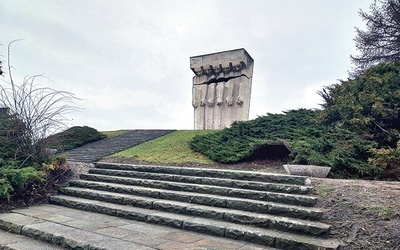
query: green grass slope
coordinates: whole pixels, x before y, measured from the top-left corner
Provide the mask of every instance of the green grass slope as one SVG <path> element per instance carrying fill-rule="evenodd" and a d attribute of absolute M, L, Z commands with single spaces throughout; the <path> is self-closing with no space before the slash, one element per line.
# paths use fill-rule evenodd
<path fill-rule="evenodd" d="M 94 142 L 103 139 L 108 136 L 100 132 L 93 128 L 86 126 L 74 126 L 62 132 L 52 135 L 45 139 L 45 141 L 48 145 L 49 148 L 51 148 L 63 151 L 68 150 L 82 146 L 88 143 Z"/>
<path fill-rule="evenodd" d="M 193 151 L 189 148 L 189 143 L 195 135 L 211 134 L 214 131 L 185 130 L 180 131 L 176 131 L 166 135 L 122 151 L 110 156 L 111 157 L 119 157 L 130 158 L 136 160 L 160 164 L 164 164 L 175 163 L 179 164 L 186 163 L 208 164 L 214 162 L 201 154 Z"/>

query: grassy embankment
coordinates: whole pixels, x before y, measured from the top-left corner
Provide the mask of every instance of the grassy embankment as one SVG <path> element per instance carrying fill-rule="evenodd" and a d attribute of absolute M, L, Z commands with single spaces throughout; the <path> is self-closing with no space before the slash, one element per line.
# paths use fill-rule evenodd
<path fill-rule="evenodd" d="M 119 135 L 123 134 L 130 131 L 131 130 L 116 130 L 114 131 L 102 131 L 100 132 L 108 137 L 106 138 L 110 138 L 115 137 Z"/>
<path fill-rule="evenodd" d="M 189 163 L 208 164 L 213 162 L 202 154 L 192 151 L 189 147 L 189 141 L 196 135 L 210 133 L 213 131 L 185 130 L 176 131 L 166 135 L 122 151 L 110 156 L 111 157 L 119 157 L 132 158 L 136 160 L 149 162 L 152 163 L 163 164 L 176 163 L 178 164 Z"/>

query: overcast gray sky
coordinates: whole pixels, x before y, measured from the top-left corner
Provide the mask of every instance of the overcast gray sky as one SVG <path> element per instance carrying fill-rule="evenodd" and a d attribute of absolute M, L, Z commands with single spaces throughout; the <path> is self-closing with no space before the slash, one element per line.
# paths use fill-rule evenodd
<path fill-rule="evenodd" d="M 0 0 L 0 33 L 1 53 L 5 60 L 7 44 L 16 39 L 24 39 L 12 45 L 11 61 L 15 69 L 12 74 L 20 80 L 25 76 L 45 73 L 52 81 L 40 80 L 39 84 L 61 90 L 70 91 L 83 100 L 75 104 L 83 110 L 69 115 L 69 127 L 86 125 L 101 130 L 132 129 L 193 129 L 193 108 L 191 104 L 192 72 L 189 66 L 189 57 L 244 47 L 254 59 L 254 70 L 250 114 L 251 119 L 268 113 L 279 113 L 285 110 L 301 108 L 319 108 L 322 99 L 315 93 L 325 86 L 336 83 L 338 79 L 346 79 L 351 66 L 349 56 L 356 53 L 354 40 L 355 28 L 365 26 L 358 14 L 359 9 L 367 10 L 373 0 L 213 0 L 62 0 Z"/>

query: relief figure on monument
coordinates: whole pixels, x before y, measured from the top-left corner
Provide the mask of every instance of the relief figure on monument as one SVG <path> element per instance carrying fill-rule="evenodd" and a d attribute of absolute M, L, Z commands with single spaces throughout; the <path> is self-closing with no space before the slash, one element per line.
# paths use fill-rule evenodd
<path fill-rule="evenodd" d="M 192 90 L 192 104 L 194 108 L 197 108 L 199 106 L 204 106 L 206 105 L 207 91 L 207 84 L 194 84 Z"/>
<path fill-rule="evenodd" d="M 243 66 L 241 63 L 240 61 L 240 63 L 236 63 L 233 67 L 234 71 L 240 72 L 242 70 Z"/>
<path fill-rule="evenodd" d="M 224 76 L 225 78 L 229 78 L 230 76 L 230 74 L 232 70 L 232 63 L 228 63 L 227 65 L 223 66 L 222 70 L 224 74 Z"/>
<path fill-rule="evenodd" d="M 219 80 L 217 79 L 224 78 L 224 74 L 222 70 L 221 64 L 217 64 L 219 65 L 213 66 L 213 69 L 216 76 L 217 81 Z"/>
<path fill-rule="evenodd" d="M 201 97 L 201 89 L 197 86 L 199 85 L 193 85 L 192 94 L 192 104 L 194 108 L 197 108 L 199 106 Z"/>
<path fill-rule="evenodd" d="M 207 83 L 209 83 L 215 79 L 216 77 L 214 73 L 213 67 L 210 65 L 208 66 L 204 66 L 203 68 L 205 76 L 206 74 L 207 76 Z"/>
<path fill-rule="evenodd" d="M 192 104 L 193 108 L 197 108 L 199 106 L 201 94 L 199 90 L 198 89 L 197 90 L 195 85 L 193 85 L 192 101 Z"/>
<path fill-rule="evenodd" d="M 232 106 L 233 104 L 233 95 L 234 85 L 234 81 L 232 80 L 230 80 L 225 83 L 226 91 L 226 102 L 228 106 Z"/>
<path fill-rule="evenodd" d="M 217 85 L 216 89 L 217 95 L 217 105 L 220 106 L 223 104 L 223 100 L 224 88 L 225 83 L 223 80 L 222 82 L 218 82 Z"/>
<path fill-rule="evenodd" d="M 216 83 L 210 83 L 208 86 L 208 91 L 207 91 L 208 93 L 207 98 L 208 96 L 207 103 L 207 104 L 210 108 L 214 106 L 215 102 L 215 91 Z"/>
<path fill-rule="evenodd" d="M 207 84 L 202 84 L 200 85 L 201 93 L 200 106 L 204 106 L 206 105 L 207 91 Z"/>
<path fill-rule="evenodd" d="M 236 101 L 237 104 L 239 105 L 243 105 L 245 101 L 245 99 L 244 99 L 248 91 L 249 87 L 249 81 L 247 77 L 246 76 L 242 76 L 236 79 L 238 79 L 238 95 Z"/>

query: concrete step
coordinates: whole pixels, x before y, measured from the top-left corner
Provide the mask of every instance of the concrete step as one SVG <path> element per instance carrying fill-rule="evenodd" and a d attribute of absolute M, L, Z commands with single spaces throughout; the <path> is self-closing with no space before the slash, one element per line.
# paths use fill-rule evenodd
<path fill-rule="evenodd" d="M 179 182 L 197 184 L 220 186 L 227 187 L 245 189 L 249 189 L 261 191 L 279 192 L 283 193 L 300 194 L 309 194 L 312 189 L 310 186 L 287 184 L 273 183 L 252 181 L 248 181 L 219 178 L 204 177 L 190 176 L 170 174 L 156 173 L 134 171 L 107 169 L 93 168 L 89 170 L 89 174 L 98 175 L 114 176 L 134 178 L 175 182 Z"/>
<path fill-rule="evenodd" d="M 316 201 L 315 197 L 303 195 L 297 195 L 281 193 L 256 191 L 241 189 L 225 189 L 215 186 L 196 185 L 188 186 L 184 186 L 184 191 L 179 191 L 145 187 L 133 185 L 129 185 L 106 182 L 79 180 L 70 181 L 70 185 L 107 191 L 113 191 L 121 193 L 125 193 L 143 196 L 154 197 L 162 199 L 169 199 L 188 202 L 190 201 L 195 203 L 198 202 L 202 204 L 218 206 L 225 206 L 227 200 L 233 197 L 251 200 L 268 201 L 288 204 L 293 205 L 307 206 L 310 207 L 314 205 Z M 147 185 L 152 185 L 150 180 Z"/>
<path fill-rule="evenodd" d="M 155 248 L 152 248 L 126 241 L 100 234 L 48 221 L 42 220 L 21 214 L 15 213 L 11 213 L 7 214 L 2 214 L 0 218 L 0 229 L 8 231 L 15 234 L 19 234 L 33 239 L 36 239 L 47 242 L 53 245 L 44 245 L 51 248 L 36 248 L 39 249 L 87 249 L 100 250 L 122 249 L 155 250 Z M 34 246 L 41 243 L 39 242 L 32 243 L 32 241 L 28 240 Z M 33 248 L 10 248 L 13 249 L 35 249 Z M 27 240 L 28 239 L 24 237 L 23 239 Z"/>
<path fill-rule="evenodd" d="M 263 200 L 263 196 L 271 196 L 272 194 L 278 192 L 262 191 L 249 189 L 235 188 L 211 185 L 197 184 L 180 182 L 166 181 L 143 179 L 135 178 L 104 175 L 86 174 L 81 174 L 80 179 L 84 180 L 102 182 L 122 184 L 139 186 L 162 189 L 172 190 L 193 192 L 211 194 L 222 195 L 238 197 L 245 197 L 251 199 Z M 301 196 L 297 195 L 294 197 L 299 197 L 304 198 L 310 199 L 314 200 L 308 203 L 313 205 L 315 201 L 315 197 L 309 196 Z M 293 197 L 293 194 L 289 194 L 286 198 Z"/>
<path fill-rule="evenodd" d="M 300 185 L 309 185 L 311 182 L 310 178 L 305 176 L 298 176 L 268 173 L 249 171 L 230 170 L 216 169 L 198 168 L 159 166 L 137 165 L 120 164 L 106 163 L 100 163 L 96 163 L 96 168 L 107 169 L 143 172 L 158 173 L 178 175 L 193 176 L 201 177 L 222 178 L 237 180 L 242 180 L 263 182 L 274 183 L 280 183 Z"/>
<path fill-rule="evenodd" d="M 323 214 L 321 210 L 317 208 L 289 205 L 278 203 L 260 201 L 236 198 L 225 198 L 225 203 L 221 202 L 222 206 L 218 206 L 221 208 L 227 208 L 251 212 L 283 216 L 297 218 L 307 220 L 314 220 L 316 221 L 321 219 Z M 150 197 L 128 194 L 110 192 L 114 197 L 116 202 L 120 202 L 121 196 L 127 202 L 135 206 L 150 208 L 152 202 L 160 198 L 157 197 Z M 61 189 L 62 192 L 74 192 L 75 189 L 82 190 L 82 188 L 73 186 Z M 195 202 L 201 199 L 192 199 L 189 203 L 193 205 L 208 205 L 206 198 L 203 202 L 197 203 Z M 107 190 L 86 189 L 84 186 L 83 188 L 94 193 L 107 192 Z M 213 202 L 215 208 L 217 203 Z"/>
<path fill-rule="evenodd" d="M 137 221 L 109 215 L 60 206 L 52 204 L 44 204 L 36 206 L 14 210 L 9 213 L 5 214 L 7 218 L 4 220 L 10 221 L 10 214 L 17 214 L 18 218 L 22 215 L 29 216 L 20 218 L 22 225 L 30 225 L 35 224 L 23 219 L 26 218 L 33 218 L 37 219 L 36 224 L 47 222 L 52 222 L 69 227 L 107 236 L 103 239 L 106 241 L 111 237 L 116 239 L 130 242 L 153 249 L 173 250 L 182 249 L 210 249 L 215 249 L 225 250 L 229 249 L 254 250 L 276 250 L 276 248 L 269 247 L 244 241 L 235 240 L 224 237 L 219 237 L 201 233 L 169 227 L 152 223 Z M 100 249 L 105 250 L 133 250 L 132 245 L 123 245 L 115 246 L 105 245 Z M 51 234 L 52 238 L 57 239 L 58 232 L 56 231 Z M 91 243 L 92 248 L 86 247 L 87 248 L 80 247 L 74 249 L 95 249 Z M 83 245 L 84 238 L 79 246 Z M 4 214 L 0 214 L 1 219 Z"/>
<path fill-rule="evenodd" d="M 0 230 L 0 249 L 9 250 L 61 250 L 68 249 L 61 246 L 48 243 L 40 240 L 36 240 L 32 238 L 18 234 L 10 233 L 3 230 Z"/>
<path fill-rule="evenodd" d="M 250 212 L 246 212 L 242 210 L 229 209 L 225 208 L 219 208 L 183 202 L 160 200 L 152 198 L 145 198 L 124 194 L 118 194 L 111 192 L 83 189 L 84 188 L 79 188 L 70 187 L 61 189 L 62 194 L 70 196 L 78 197 L 92 200 L 96 200 L 142 208 L 189 215 L 192 216 L 207 218 L 224 221 L 250 225 L 266 228 L 275 229 L 319 236 L 323 235 L 327 235 L 330 229 L 330 225 L 318 222 L 287 217 L 286 216 L 279 216 Z"/>
<path fill-rule="evenodd" d="M 135 220 L 158 224 L 166 225 L 172 227 L 193 231 L 250 242 L 283 249 L 337 249 L 339 245 L 336 240 L 326 239 L 302 235 L 245 225 L 239 225 L 234 223 L 218 221 L 218 223 L 213 219 L 199 218 L 191 216 L 140 208 L 117 204 L 68 196 L 59 195 L 50 197 L 51 202 L 57 204 L 89 211 L 98 212 L 110 215 L 118 216 Z"/>
<path fill-rule="evenodd" d="M 76 209 L 85 210 L 124 218 L 141 222 L 165 225 L 170 227 L 249 242 L 269 247 L 284 249 L 337 249 L 339 245 L 338 241 L 327 239 L 328 234 L 331 226 L 317 221 L 322 218 L 322 210 L 313 207 L 317 198 L 311 195 L 311 180 L 307 177 L 245 171 L 173 167 L 96 163 L 96 168 L 91 168 L 88 174 L 82 174 L 79 180 L 70 181 L 70 186 L 60 189 L 61 194 L 50 198 L 52 203 Z"/>

